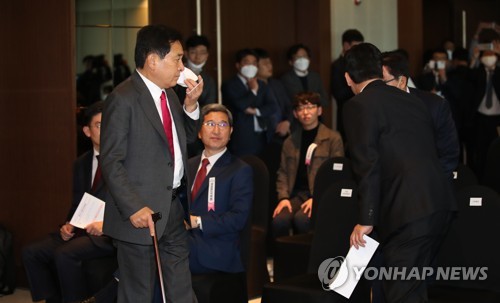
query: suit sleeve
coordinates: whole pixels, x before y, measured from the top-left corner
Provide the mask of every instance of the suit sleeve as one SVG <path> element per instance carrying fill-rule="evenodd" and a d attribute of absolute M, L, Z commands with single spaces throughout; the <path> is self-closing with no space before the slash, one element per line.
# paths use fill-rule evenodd
<path fill-rule="evenodd" d="M 358 183 L 358 194 L 360 209 L 359 224 L 364 225 L 376 225 L 380 201 L 380 195 L 381 173 L 378 147 L 379 131 L 380 128 L 374 113 L 364 104 L 360 102 L 348 102 L 344 109 L 344 125 L 348 141 L 353 170 Z"/>
<path fill-rule="evenodd" d="M 436 143 L 440 161 L 445 171 L 447 177 L 450 177 L 452 173 L 456 168 L 458 164 L 460 151 L 457 132 L 454 121 L 452 117 L 448 101 L 444 99 L 439 101 L 439 116 L 436 121 L 440 124 L 435 125 L 436 131 Z"/>
<path fill-rule="evenodd" d="M 203 234 L 209 237 L 213 237 L 217 236 L 242 231 L 249 218 L 253 196 L 253 174 L 251 166 L 245 166 L 237 171 L 231 183 L 230 197 L 228 197 L 231 205 L 230 209 L 226 212 L 217 215 L 215 212 L 209 212 L 201 217 L 203 229 Z"/>
<path fill-rule="evenodd" d="M 242 112 L 247 108 L 253 106 L 257 103 L 257 99 L 260 94 L 254 95 L 251 90 L 247 89 L 241 85 L 241 88 L 236 82 L 236 80 L 229 80 L 230 82 L 224 84 L 222 87 L 223 100 L 227 103 L 228 106 Z M 262 95 L 259 96 L 262 98 Z"/>
<path fill-rule="evenodd" d="M 124 166 L 124 162 L 127 156 L 128 148 L 128 136 L 132 111 L 129 100 L 127 98 L 119 96 L 118 93 L 109 96 L 105 103 L 101 133 L 101 154 L 100 158 L 104 179 L 111 195 L 119 210 L 123 220 L 127 220 L 130 216 L 142 208 L 147 206 L 135 190 L 128 176 L 127 170 Z"/>

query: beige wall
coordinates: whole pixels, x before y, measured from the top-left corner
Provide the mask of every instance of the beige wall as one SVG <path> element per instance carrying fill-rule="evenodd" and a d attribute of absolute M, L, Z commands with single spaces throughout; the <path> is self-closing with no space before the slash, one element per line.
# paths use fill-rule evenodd
<path fill-rule="evenodd" d="M 341 43 L 341 35 L 346 29 L 355 28 L 361 31 L 366 41 L 374 44 L 382 51 L 388 51 L 398 48 L 398 36 L 397 0 L 363 0 L 360 5 L 355 5 L 353 0 L 331 0 L 331 37 L 332 45 L 331 49 L 332 60 L 336 58 L 340 55 L 342 46 Z"/>

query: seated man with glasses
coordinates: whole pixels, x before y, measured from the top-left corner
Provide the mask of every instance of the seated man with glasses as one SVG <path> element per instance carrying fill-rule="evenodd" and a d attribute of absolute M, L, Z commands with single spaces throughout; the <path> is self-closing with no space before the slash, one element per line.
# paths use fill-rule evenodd
<path fill-rule="evenodd" d="M 249 217 L 253 195 L 253 172 L 250 166 L 230 153 L 226 147 L 233 130 L 233 121 L 231 112 L 223 105 L 215 103 L 207 105 L 202 108 L 200 118 L 203 122 L 198 134 L 204 145 L 204 149 L 201 155 L 188 159 L 188 178 L 193 187 L 188 192 L 192 197 L 190 207 L 189 245 L 190 249 L 189 261 L 192 274 L 223 272 L 236 273 L 245 271 L 243 263 L 240 257 L 240 233 L 244 228 Z"/>
<path fill-rule="evenodd" d="M 319 93 L 307 92 L 297 93 L 294 99 L 294 109 L 293 113 L 300 123 L 302 127 L 294 131 L 284 142 L 281 154 L 281 161 L 277 179 L 278 204 L 274 211 L 272 225 L 274 237 L 287 236 L 293 226 L 294 233 L 308 233 L 313 201 L 312 197 L 316 172 L 324 161 L 330 158 L 344 155 L 343 143 L 339 133 L 328 128 L 319 121 L 319 117 L 322 113 L 321 100 Z"/>

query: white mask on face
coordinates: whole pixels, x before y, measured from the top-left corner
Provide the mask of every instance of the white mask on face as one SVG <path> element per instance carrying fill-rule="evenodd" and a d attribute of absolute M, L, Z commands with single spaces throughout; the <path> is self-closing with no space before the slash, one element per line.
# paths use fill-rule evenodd
<path fill-rule="evenodd" d="M 303 72 L 307 71 L 310 63 L 310 60 L 306 58 L 302 57 L 294 61 L 293 65 L 295 69 L 301 72 Z"/>
<path fill-rule="evenodd" d="M 200 74 L 204 65 L 205 65 L 206 61 L 199 64 L 196 64 L 191 61 L 188 58 L 187 62 L 187 66 L 196 74 Z"/>
<path fill-rule="evenodd" d="M 258 69 L 255 65 L 249 64 L 251 65 L 246 65 L 241 68 L 241 73 L 245 78 L 250 79 L 255 77 L 257 73 Z"/>
<path fill-rule="evenodd" d="M 486 67 L 490 68 L 494 67 L 497 61 L 497 56 L 493 55 L 487 55 L 489 56 L 485 56 L 481 57 L 481 63 Z"/>

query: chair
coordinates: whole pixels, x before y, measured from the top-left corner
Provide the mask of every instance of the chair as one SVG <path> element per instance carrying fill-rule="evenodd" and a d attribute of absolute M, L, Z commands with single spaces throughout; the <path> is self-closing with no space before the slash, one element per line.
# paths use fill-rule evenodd
<path fill-rule="evenodd" d="M 465 187 L 478 184 L 478 179 L 472 169 L 460 162 L 457 168 L 453 173 L 453 185 L 456 192 Z"/>
<path fill-rule="evenodd" d="M 311 247 L 319 203 L 323 195 L 331 185 L 337 181 L 342 180 L 352 179 L 352 172 L 350 160 L 344 157 L 335 157 L 327 160 L 321 165 L 315 177 L 313 193 L 314 200 L 311 217 L 311 230 L 309 233 L 289 236 L 278 237 L 275 242 L 274 267 L 274 281 L 279 281 L 283 279 L 307 272 L 307 264 Z"/>
<path fill-rule="evenodd" d="M 437 266 L 444 268 L 452 267 L 471 268 L 487 267 L 487 279 L 482 280 L 476 279 L 437 279 L 429 289 L 430 302 L 465 302 L 469 297 L 469 302 L 500 302 L 500 293 L 498 289 L 500 282 L 500 263 L 497 250 L 490 246 L 496 236 L 490 232 L 500 213 L 500 195 L 488 187 L 477 185 L 462 188 L 457 194 L 459 212 L 454 220 L 437 256 Z"/>
<path fill-rule="evenodd" d="M 254 192 L 252 211 L 250 246 L 248 259 L 247 282 L 248 296 L 251 298 L 261 295 L 264 284 L 269 283 L 269 274 L 267 270 L 267 257 L 266 240 L 268 228 L 269 188 L 269 172 L 263 161 L 257 156 L 247 155 L 240 158 L 249 164 L 253 168 L 254 176 L 253 174 Z"/>
<path fill-rule="evenodd" d="M 345 257 L 349 249 L 349 237 L 357 221 L 358 210 L 357 195 L 357 188 L 355 182 L 351 180 L 340 180 L 331 185 L 322 197 L 318 209 L 317 225 L 312 243 L 308 267 L 308 273 L 288 278 L 280 282 L 276 282 L 265 285 L 261 303 L 277 303 L 285 302 L 290 303 L 357 302 L 370 303 L 370 287 L 366 280 L 360 280 L 353 294 L 349 300 L 332 291 L 324 291 L 318 276 L 318 266 L 326 259 L 341 256 Z M 341 197 L 341 189 L 352 189 L 352 197 Z"/>
<path fill-rule="evenodd" d="M 484 174 L 481 184 L 485 185 L 493 189 L 498 193 L 500 193 L 500 138 L 498 138 L 492 142 L 489 148 L 486 159 Z"/>

